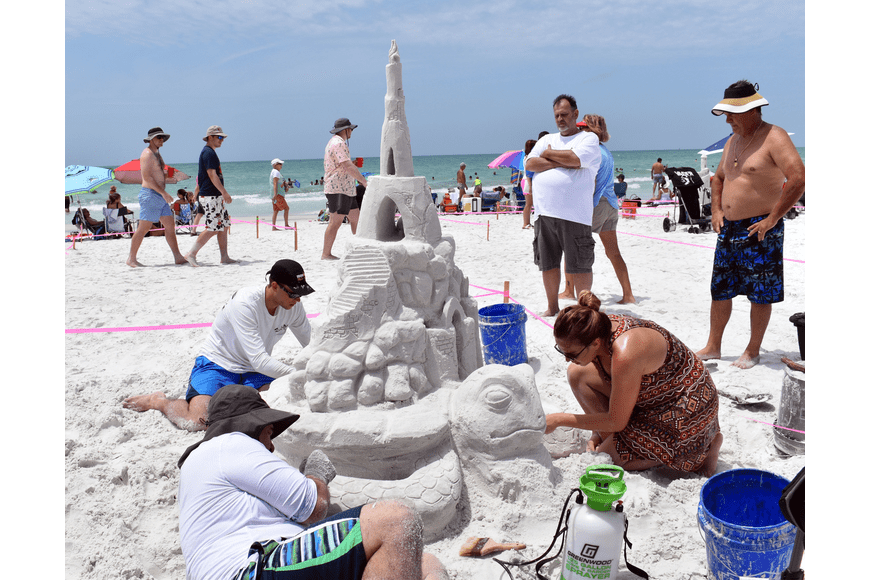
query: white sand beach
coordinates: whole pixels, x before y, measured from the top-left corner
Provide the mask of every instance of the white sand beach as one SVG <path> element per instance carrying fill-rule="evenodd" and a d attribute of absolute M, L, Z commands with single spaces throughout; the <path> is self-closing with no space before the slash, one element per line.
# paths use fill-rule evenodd
<path fill-rule="evenodd" d="M 258 239 L 253 224 L 235 224 L 229 237 L 229 255 L 240 263 L 220 266 L 216 239 L 199 252 L 200 268 L 174 265 L 164 238 L 146 238 L 137 256 L 145 268 L 126 267 L 129 239 L 65 243 L 65 474 L 65 578 L 73 579 L 137 578 L 183 579 L 185 566 L 179 542 L 177 494 L 179 473 L 176 463 L 184 449 L 203 436 L 178 429 L 157 411 L 138 413 L 121 407 L 126 396 L 162 390 L 170 397 L 183 397 L 194 360 L 216 312 L 237 288 L 265 283 L 265 273 L 277 259 L 290 258 L 302 264 L 315 293 L 303 299 L 309 316 L 324 312 L 337 283 L 337 263 L 320 261 L 325 224 L 298 220 L 298 250 L 294 251 L 294 231 L 273 232 L 261 222 Z M 733 314 L 724 338 L 722 359 L 710 368 L 718 389 L 741 389 L 771 397 L 758 405 L 740 405 L 720 396 L 719 420 L 724 438 L 717 471 L 743 467 L 767 470 L 791 480 L 805 464 L 805 455 L 785 456 L 772 445 L 785 367 L 781 357 L 800 360 L 796 328 L 788 317 L 805 309 L 805 213 L 785 222 L 785 301 L 774 306 L 758 366 L 745 371 L 731 366 L 749 341 L 749 303 L 742 297 L 735 299 Z M 593 289 L 606 311 L 648 318 L 667 328 L 691 348 L 700 349 L 706 342 L 709 320 L 709 285 L 715 233 L 689 234 L 684 226 L 666 234 L 661 226 L 666 209 L 642 207 L 637 218 L 619 220 L 619 245 L 627 263 L 637 304 L 617 305 L 622 293 L 602 245 L 596 242 Z M 696 516 L 701 486 L 707 479 L 663 469 L 626 473 L 625 510 L 629 520 L 630 561 L 659 579 L 700 580 L 707 574 L 707 559 Z M 560 479 L 550 502 L 530 504 L 521 493 L 516 501 L 493 500 L 471 487 L 446 537 L 426 547 L 442 560 L 454 580 L 507 578 L 492 558 L 460 558 L 459 547 L 471 535 L 527 544 L 525 551 L 501 553 L 501 559 L 533 559 L 550 544 L 564 500 L 588 465 L 611 462 L 606 454 L 577 453 L 554 461 Z M 479 308 L 501 302 L 505 280 L 510 283 L 510 297 L 535 313 L 546 309 L 541 276 L 532 260 L 532 230 L 521 230 L 521 215 L 442 215 L 441 230 L 456 240 L 455 262 L 468 279 Z M 566 361 L 553 350 L 552 317 L 543 321 L 530 315 L 526 325 L 528 358 L 545 411 L 581 412 L 566 382 Z M 285 376 L 262 395 L 273 407 L 285 407 L 289 385 Z M 289 333 L 272 354 L 289 363 L 301 349 Z M 341 227 L 333 252 L 340 256 L 351 233 L 349 226 Z M 514 578 L 534 578 L 533 567 L 513 568 Z M 194 244 L 191 236 L 178 236 L 182 253 Z M 546 575 L 558 578 L 558 559 Z M 622 564 L 620 579 L 635 578 Z"/>

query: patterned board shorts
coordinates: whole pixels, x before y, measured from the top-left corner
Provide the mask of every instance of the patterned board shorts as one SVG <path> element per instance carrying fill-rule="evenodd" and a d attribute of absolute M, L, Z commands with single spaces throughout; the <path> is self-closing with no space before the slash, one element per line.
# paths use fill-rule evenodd
<path fill-rule="evenodd" d="M 222 196 L 200 196 L 200 201 L 201 205 L 204 210 L 204 224 L 206 230 L 217 231 L 221 231 L 227 229 L 230 225 L 230 217 L 225 207 Z"/>
<path fill-rule="evenodd" d="M 335 515 L 292 538 L 279 541 L 271 540 L 264 543 L 258 542 L 252 545 L 247 565 L 234 576 L 232 580 L 315 580 L 323 578 L 331 578 L 339 580 L 356 580 L 361 578 L 367 562 L 362 540 L 361 526 L 359 520 L 361 505 Z"/>
<path fill-rule="evenodd" d="M 783 260 L 784 222 L 781 218 L 776 225 L 765 233 L 764 239 L 759 241 L 756 235 L 749 237 L 746 232 L 749 226 L 766 218 L 766 215 L 734 221 L 725 219 L 719 233 L 715 252 L 711 284 L 711 296 L 714 301 L 728 300 L 739 295 L 746 295 L 749 300 L 756 304 L 771 304 L 784 301 Z"/>
<path fill-rule="evenodd" d="M 272 199 L 273 211 L 279 211 L 288 210 L 289 207 L 283 195 L 277 194 Z"/>

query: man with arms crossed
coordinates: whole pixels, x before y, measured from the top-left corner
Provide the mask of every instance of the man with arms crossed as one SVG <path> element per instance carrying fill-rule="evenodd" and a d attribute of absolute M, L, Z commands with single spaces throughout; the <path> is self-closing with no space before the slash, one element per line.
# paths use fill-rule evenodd
<path fill-rule="evenodd" d="M 124 401 L 123 407 L 140 412 L 154 409 L 161 412 L 178 427 L 192 431 L 206 429 L 204 421 L 210 398 L 222 387 L 232 384 L 241 384 L 257 390 L 267 390 L 273 380 L 291 373 L 294 369 L 271 356 L 272 350 L 289 328 L 304 348 L 310 341 L 311 331 L 301 297 L 315 291 L 307 284 L 302 267 L 293 260 L 284 259 L 276 262 L 267 274 L 269 282 L 265 288 L 261 286 L 244 288 L 236 292 L 219 312 L 191 372 L 185 399 L 169 399 L 161 392 L 130 397 Z"/>
<path fill-rule="evenodd" d="M 174 256 L 176 264 L 185 264 L 185 257 L 179 252 L 175 230 L 175 219 L 170 205 L 174 200 L 165 190 L 164 162 L 158 150 L 171 137 L 158 126 L 149 130 L 147 138 L 143 139 L 148 145 L 140 156 L 140 168 L 142 180 L 142 187 L 139 194 L 140 218 L 136 232 L 132 235 L 130 251 L 126 264 L 131 267 L 144 266 L 137 261 L 137 253 L 145 236 L 157 221 L 165 228 L 165 238 Z"/>
<path fill-rule="evenodd" d="M 225 579 L 230 580 L 268 579 L 305 580 L 360 580 L 364 578 L 407 580 L 448 580 L 447 572 L 434 556 L 423 552 L 422 521 L 416 512 L 399 501 L 389 500 L 352 508 L 323 520 L 328 511 L 330 496 L 328 485 L 337 473 L 329 458 L 320 450 L 313 451 L 297 469 L 274 455 L 274 439 L 300 417 L 268 406 L 256 391 L 242 385 L 228 385 L 211 399 L 208 406 L 208 427 L 203 440 L 189 447 L 178 461 L 180 471 L 178 497 L 180 544 L 189 580 Z"/>
<path fill-rule="evenodd" d="M 202 139 L 207 142 L 200 153 L 197 183 L 198 187 L 198 199 L 204 211 L 205 221 L 205 230 L 198 238 L 189 252 L 184 257 L 192 266 L 200 266 L 196 260 L 197 253 L 210 239 L 216 235 L 222 264 L 237 263 L 228 256 L 228 229 L 230 225 L 230 217 L 224 205 L 231 203 L 232 199 L 224 186 L 224 180 L 219 159 L 216 153 L 216 149 L 222 146 L 222 142 L 227 136 L 220 126 L 214 125 L 207 128 L 207 135 Z"/>
<path fill-rule="evenodd" d="M 352 125 L 347 118 L 340 118 L 334 122 L 334 128 L 330 131 L 333 135 L 326 146 L 324 158 L 325 183 L 324 192 L 328 201 L 330 216 L 324 236 L 324 243 L 321 260 L 337 260 L 338 258 L 331 253 L 339 227 L 343 224 L 343 219 L 346 215 L 354 235 L 359 217 L 359 208 L 356 195 L 355 180 L 367 188 L 367 181 L 350 159 L 347 143 L 357 125 Z"/>
<path fill-rule="evenodd" d="M 746 295 L 750 302 L 750 340 L 745 350 L 733 365 L 743 369 L 750 368 L 759 362 L 761 345 L 772 311 L 772 303 L 784 301 L 783 248 L 784 228 L 783 217 L 805 191 L 804 164 L 785 130 L 762 121 L 761 107 L 769 104 L 748 81 L 742 80 L 727 87 L 722 100 L 711 110 L 714 115 L 724 115 L 734 134 L 727 142 L 718 167 L 711 179 L 712 226 L 718 235 L 713 267 L 711 286 L 712 299 L 708 343 L 696 354 L 703 360 L 720 358 L 722 337 L 731 314 L 733 296 Z"/>
<path fill-rule="evenodd" d="M 547 309 L 542 316 L 555 316 L 559 311 L 558 296 L 561 279 L 561 259 L 564 251 L 566 276 L 570 278 L 578 296 L 582 290 L 590 290 L 592 283 L 592 265 L 594 261 L 594 242 L 591 229 L 595 179 L 601 160 L 598 137 L 593 132 L 581 132 L 577 126 L 579 114 L 574 97 L 562 94 L 554 100 L 553 111 L 559 133 L 545 135 L 539 139 L 525 161 L 525 169 L 534 173 L 532 184 L 537 218 L 535 222 L 534 261 L 541 271 L 547 299 Z"/>

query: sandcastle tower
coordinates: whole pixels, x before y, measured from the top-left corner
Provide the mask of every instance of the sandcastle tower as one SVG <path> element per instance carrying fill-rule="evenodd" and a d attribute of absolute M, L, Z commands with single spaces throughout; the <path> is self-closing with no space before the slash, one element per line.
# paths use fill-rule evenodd
<path fill-rule="evenodd" d="M 450 404 L 459 388 L 475 395 L 460 407 L 470 410 L 481 404 L 481 414 L 505 423 L 494 432 L 530 434 L 499 446 L 510 455 L 535 458 L 547 480 L 550 460 L 540 441 L 545 424 L 531 369 L 518 373 L 516 367 L 483 367 L 476 301 L 468 295 L 468 280 L 454 262 L 455 244 L 451 236 L 443 235 L 426 177 L 414 177 L 398 47 L 393 40 L 386 68 L 387 88 L 381 150 L 381 175 L 369 178 L 356 232 L 339 264 L 339 279 L 322 320 L 315 325 L 311 343 L 294 359 L 295 372 L 290 375 L 289 403 L 300 407 L 301 418 L 276 445 L 280 453 L 297 461 L 316 448 L 327 452 L 339 474 L 330 486 L 335 510 L 388 496 L 411 501 L 422 515 L 427 537 L 436 537 L 453 518 L 461 495 L 463 465 L 491 461 L 474 459 L 473 440 L 490 436 L 490 429 L 478 429 Z M 490 482 L 495 493 L 506 485 L 504 476 Z M 454 431 L 480 434 L 455 437 Z M 496 401 L 496 413 L 486 409 Z"/>

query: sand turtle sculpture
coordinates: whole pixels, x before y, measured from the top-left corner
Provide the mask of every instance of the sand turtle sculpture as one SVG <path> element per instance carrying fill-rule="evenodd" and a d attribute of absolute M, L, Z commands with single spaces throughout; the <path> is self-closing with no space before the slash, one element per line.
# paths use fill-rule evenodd
<path fill-rule="evenodd" d="M 415 404 L 399 408 L 364 408 L 338 413 L 306 413 L 276 445 L 278 452 L 297 462 L 315 449 L 322 449 L 332 459 L 339 474 L 331 484 L 332 512 L 383 499 L 404 499 L 413 505 L 422 516 L 427 540 L 436 539 L 456 516 L 465 487 L 469 486 L 510 502 L 519 501 L 523 489 L 547 490 L 555 486 L 555 474 L 550 456 L 543 444 L 545 417 L 535 385 L 531 366 L 488 365 L 475 371 L 456 389 L 441 389 L 418 400 Z"/>

